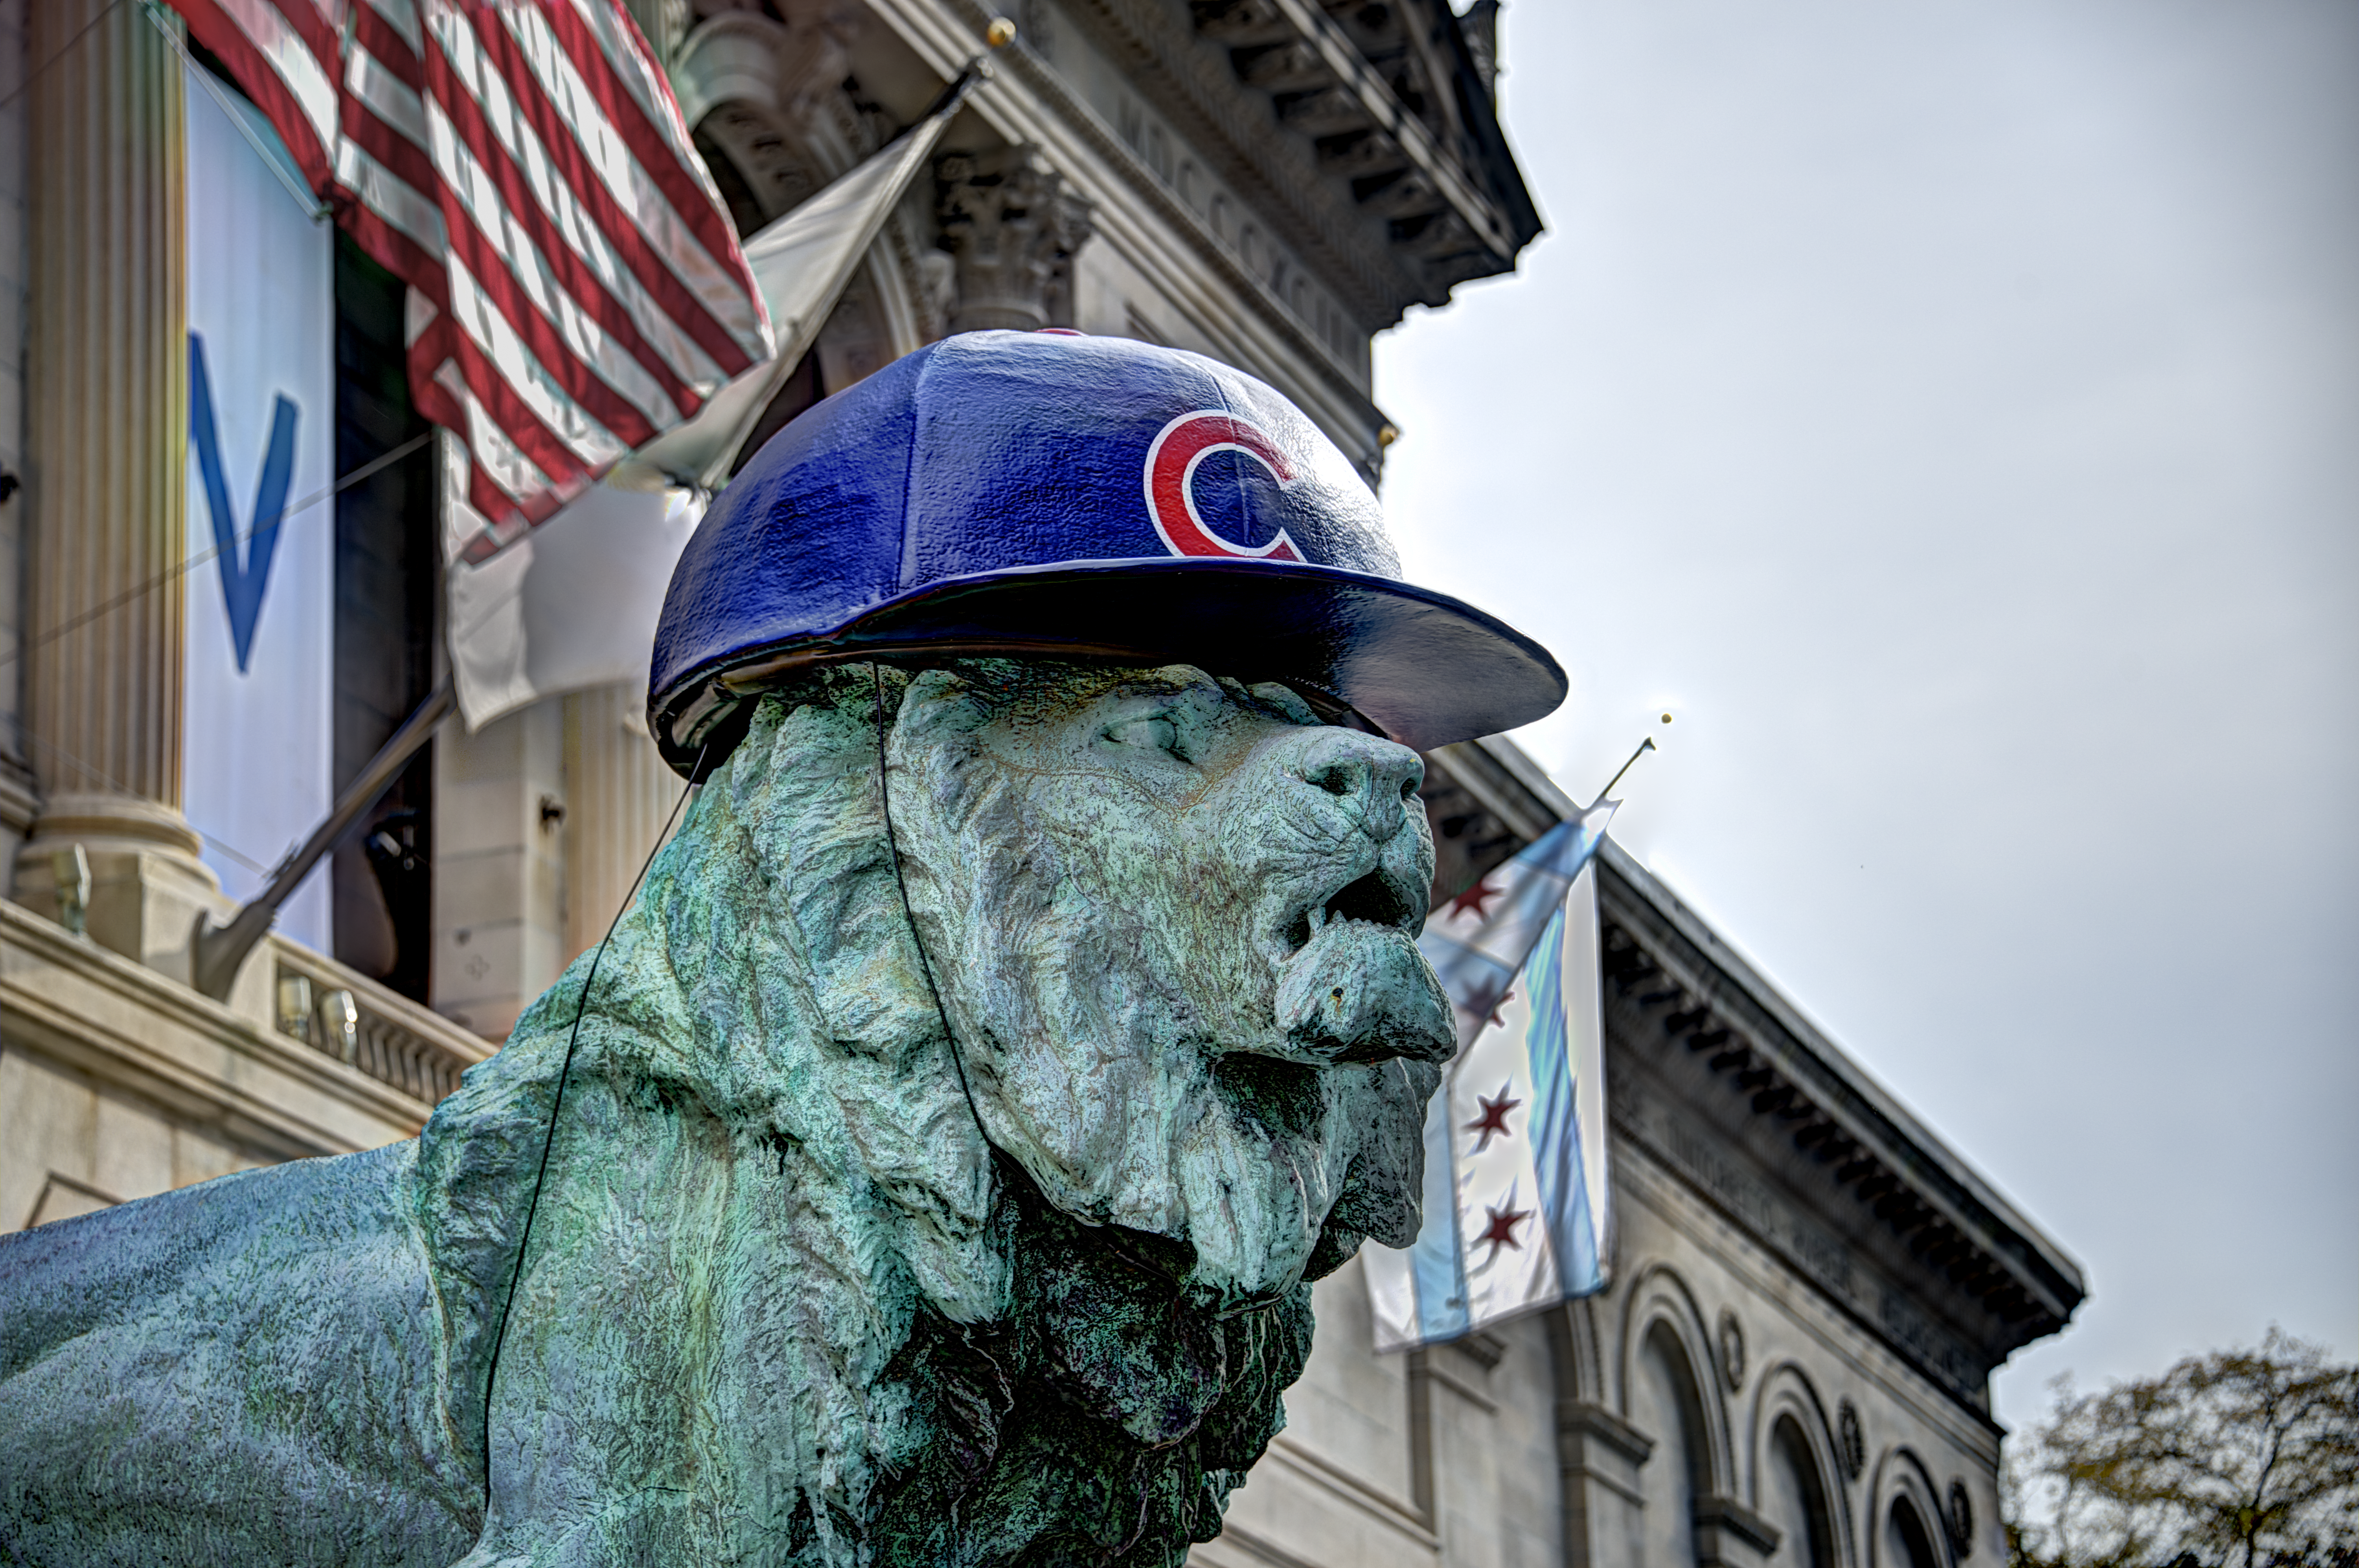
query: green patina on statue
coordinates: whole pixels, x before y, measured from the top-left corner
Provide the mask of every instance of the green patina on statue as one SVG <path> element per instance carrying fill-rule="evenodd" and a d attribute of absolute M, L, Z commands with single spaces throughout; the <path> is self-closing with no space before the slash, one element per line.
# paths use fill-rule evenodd
<path fill-rule="evenodd" d="M 1414 942 L 1432 864 L 1414 751 L 1318 720 L 1292 690 L 1215 679 L 1196 669 L 970 659 L 919 670 L 847 664 L 763 697 L 737 749 L 703 786 L 596 968 L 578 962 L 410 1144 L 245 1173 L 0 1241 L 0 1562 L 28 1564 L 855 1564 L 1179 1563 L 1277 1428 L 1311 1341 L 1308 1285 L 1371 1237 L 1402 1247 L 1416 1234 L 1423 1108 L 1452 1041 L 1449 1007 Z M 577 1007 L 581 1029 L 521 1269 L 517 1256 Z"/>
<path fill-rule="evenodd" d="M 988 332 L 930 343 L 799 416 L 731 481 L 680 557 L 654 639 L 648 715 L 658 745 L 682 773 L 713 770 L 600 959 L 577 963 L 409 1144 L 247 1173 L 0 1240 L 0 1562 L 67 1565 L 799 1565 L 1171 1564 L 1218 1530 L 1224 1500 L 1267 1443 L 1310 1346 L 1309 1287 L 1370 1238 L 1406 1247 L 1418 1235 L 1425 1107 L 1454 1039 L 1445 996 L 1415 944 L 1433 865 L 1416 750 L 1531 723 L 1562 701 L 1566 679 L 1548 652 L 1473 607 L 1404 582 L 1363 474 L 1304 414 L 1266 385 L 1200 355 L 1118 339 Z"/>

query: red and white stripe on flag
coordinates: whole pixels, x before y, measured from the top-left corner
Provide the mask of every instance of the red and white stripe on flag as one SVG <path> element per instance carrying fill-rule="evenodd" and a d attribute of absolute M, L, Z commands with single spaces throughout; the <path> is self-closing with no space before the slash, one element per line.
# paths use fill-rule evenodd
<path fill-rule="evenodd" d="M 446 495 L 456 552 L 478 561 L 561 507 L 623 456 L 690 417 L 716 388 L 771 354 L 770 325 L 726 211 L 693 146 L 667 82 L 617 0 L 172 0 L 196 38 L 228 65 L 356 243 L 408 285 L 408 368 L 414 402 L 428 419 L 449 430 Z"/>

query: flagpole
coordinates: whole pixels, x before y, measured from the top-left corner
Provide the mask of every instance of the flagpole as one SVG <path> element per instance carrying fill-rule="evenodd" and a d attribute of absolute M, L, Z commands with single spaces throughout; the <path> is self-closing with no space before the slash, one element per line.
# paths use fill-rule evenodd
<path fill-rule="evenodd" d="M 1592 803 L 1591 811 L 1603 803 L 1614 787 L 1644 754 L 1658 749 L 1650 736 L 1642 740 L 1641 744 L 1609 780 Z M 1671 723 L 1671 715 L 1666 713 L 1661 720 L 1665 724 Z"/>
<path fill-rule="evenodd" d="M 331 811 L 308 839 L 274 871 L 262 892 L 238 910 L 227 925 L 215 926 L 207 913 L 199 912 L 193 941 L 191 984 L 195 989 L 217 1000 L 225 1000 L 245 959 L 273 924 L 277 912 L 321 858 L 333 848 L 384 794 L 407 764 L 456 707 L 455 685 L 447 675 L 338 798 Z"/>
<path fill-rule="evenodd" d="M 766 411 L 771 400 L 801 357 L 799 353 L 788 354 L 783 343 L 766 367 L 762 396 L 749 401 L 725 441 L 701 472 L 688 478 L 695 488 L 707 494 L 717 492 L 729 479 L 740 451 Z M 990 78 L 991 69 L 984 55 L 979 53 L 969 60 L 919 119 L 887 142 L 874 157 L 880 157 L 911 138 L 927 138 L 927 151 L 974 86 Z M 1002 48 L 1016 36 L 1013 23 L 995 17 L 987 36 L 992 49 Z M 795 323 L 808 340 L 815 342 L 825 317 L 822 310 L 815 320 Z M 855 268 L 870 245 L 864 244 L 849 256 L 849 267 Z M 885 212 L 880 208 L 872 217 L 873 226 L 881 227 Z M 757 242 L 762 235 L 748 236 L 748 243 Z"/>

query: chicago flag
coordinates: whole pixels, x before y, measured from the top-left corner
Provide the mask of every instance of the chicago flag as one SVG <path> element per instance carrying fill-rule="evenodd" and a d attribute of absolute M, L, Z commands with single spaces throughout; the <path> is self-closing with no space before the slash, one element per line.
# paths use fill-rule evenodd
<path fill-rule="evenodd" d="M 1618 802 L 1602 801 L 1556 827 L 1430 918 L 1419 944 L 1455 1006 L 1460 1046 L 1429 1109 L 1425 1130 L 1424 1225 L 1416 1244 L 1404 1252 L 1370 1244 L 1363 1252 L 1380 1352 L 1451 1339 L 1505 1318 L 1604 1289 L 1607 1223 L 1601 977 L 1593 855 Z"/>

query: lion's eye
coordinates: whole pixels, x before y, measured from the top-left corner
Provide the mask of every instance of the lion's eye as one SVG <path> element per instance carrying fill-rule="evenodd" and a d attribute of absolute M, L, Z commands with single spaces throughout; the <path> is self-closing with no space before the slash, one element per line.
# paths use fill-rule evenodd
<path fill-rule="evenodd" d="M 1156 713 L 1127 720 L 1110 725 L 1104 733 L 1108 740 L 1123 746 L 1159 750 L 1183 761 L 1190 760 L 1181 744 L 1178 725 L 1169 714 Z"/>

